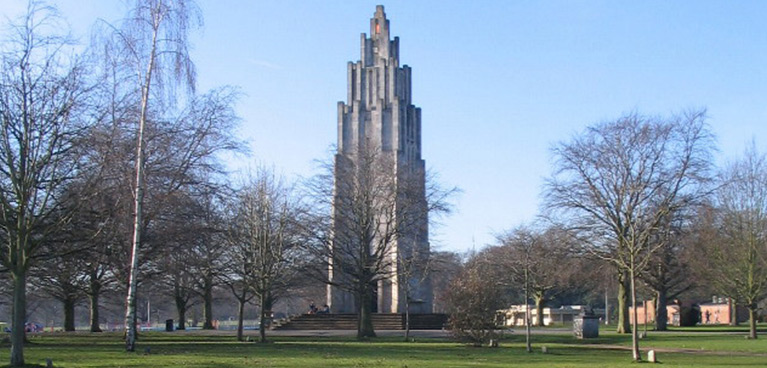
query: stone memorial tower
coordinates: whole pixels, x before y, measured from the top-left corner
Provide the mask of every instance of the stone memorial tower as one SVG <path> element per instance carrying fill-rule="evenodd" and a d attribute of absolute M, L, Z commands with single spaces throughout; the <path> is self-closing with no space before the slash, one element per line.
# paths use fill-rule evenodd
<path fill-rule="evenodd" d="M 338 102 L 338 133 L 337 152 L 335 156 L 335 197 L 333 225 L 336 230 L 339 225 L 337 212 L 345 210 L 339 207 L 339 176 L 344 170 L 338 169 L 359 158 L 359 151 L 375 148 L 392 161 L 398 182 L 416 183 L 418 202 L 425 204 L 425 163 L 421 156 L 421 110 L 411 103 L 411 68 L 406 65 L 400 66 L 399 57 L 399 38 L 390 39 L 390 27 L 383 8 L 380 4 L 370 22 L 370 37 L 361 33 L 360 60 L 355 63 L 349 62 L 347 72 L 347 102 Z M 416 223 L 408 223 L 389 245 L 390 271 L 386 277 L 373 285 L 373 311 L 379 313 L 404 313 L 407 296 L 403 284 L 408 282 L 410 292 L 410 313 L 432 313 L 433 293 L 430 280 L 422 275 L 422 270 L 406 273 L 403 277 L 403 259 L 416 255 L 428 258 L 429 252 L 427 210 L 425 205 L 419 208 Z M 357 309 L 352 294 L 330 284 L 327 290 L 327 302 L 333 313 L 354 313 Z M 334 269 L 331 261 L 329 276 L 331 281 L 343 277 L 342 270 Z M 397 202 L 395 208 L 403 208 L 408 204 Z M 407 196 L 399 195 L 397 201 L 403 200 Z"/>

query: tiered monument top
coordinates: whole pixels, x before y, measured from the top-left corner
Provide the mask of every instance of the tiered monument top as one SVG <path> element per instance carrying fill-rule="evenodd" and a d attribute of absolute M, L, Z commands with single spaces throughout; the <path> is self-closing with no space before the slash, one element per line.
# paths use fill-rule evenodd
<path fill-rule="evenodd" d="M 399 67 L 399 38 L 390 39 L 390 26 L 383 7 L 379 5 L 370 21 L 370 38 L 363 32 L 361 38 L 360 60 L 356 63 L 348 62 L 347 89 L 347 103 L 339 102 L 338 141 L 339 153 L 352 153 L 368 144 L 372 144 L 386 152 L 398 152 L 400 159 L 417 162 L 421 159 L 421 138 L 420 109 L 411 104 L 411 69 L 406 65 Z"/>

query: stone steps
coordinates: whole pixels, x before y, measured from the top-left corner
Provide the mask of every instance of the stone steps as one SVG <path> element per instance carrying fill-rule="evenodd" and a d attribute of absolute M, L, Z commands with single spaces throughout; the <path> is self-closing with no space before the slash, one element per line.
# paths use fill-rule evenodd
<path fill-rule="evenodd" d="M 273 325 L 273 329 L 278 330 L 357 330 L 357 316 L 354 314 L 303 314 L 286 321 Z M 410 329 L 442 329 L 447 320 L 447 316 L 443 314 L 412 314 L 410 317 Z M 404 330 L 405 326 L 405 314 L 373 314 L 372 319 L 373 325 L 376 330 Z"/>

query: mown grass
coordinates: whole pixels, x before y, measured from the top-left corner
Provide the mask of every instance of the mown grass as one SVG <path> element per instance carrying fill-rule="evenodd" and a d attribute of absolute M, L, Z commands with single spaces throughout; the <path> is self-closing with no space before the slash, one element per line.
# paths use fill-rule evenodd
<path fill-rule="evenodd" d="M 530 354 L 524 351 L 524 337 L 517 334 L 508 335 L 497 349 L 471 347 L 441 339 L 421 339 L 413 343 L 401 342 L 400 338 L 379 338 L 366 342 L 357 342 L 350 338 L 295 337 L 275 338 L 267 344 L 237 342 L 230 336 L 203 336 L 186 333 L 143 333 L 136 353 L 125 353 L 120 334 L 45 334 L 33 337 L 25 352 L 27 363 L 45 365 L 45 358 L 51 358 L 56 367 L 305 367 L 504 367 L 512 366 L 533 367 L 609 367 L 632 366 L 630 351 L 620 349 L 629 345 L 631 337 L 603 332 L 600 338 L 592 340 L 576 340 L 570 334 L 560 333 L 533 336 L 535 352 Z M 642 341 L 642 348 L 681 348 L 703 350 L 684 352 L 659 352 L 659 358 L 665 366 L 688 367 L 764 366 L 767 361 L 767 340 L 746 340 L 738 335 L 676 333 L 652 333 Z M 0 362 L 8 362 L 9 349 L 0 349 Z M 540 351 L 544 344 L 549 351 L 546 355 Z M 147 346 L 151 353 L 143 354 Z"/>
<path fill-rule="evenodd" d="M 699 350 L 703 352 L 718 352 L 767 353 L 767 336 L 754 340 L 745 339 L 746 333 L 693 333 L 676 331 L 662 332 L 649 331 L 647 336 L 640 340 L 640 348 L 685 349 Z M 540 344 L 568 344 L 596 346 L 616 345 L 627 347 L 631 347 L 631 335 L 623 334 L 617 334 L 611 331 L 600 331 L 600 337 L 595 339 L 581 340 L 576 340 L 565 334 L 534 335 L 533 340 Z"/>

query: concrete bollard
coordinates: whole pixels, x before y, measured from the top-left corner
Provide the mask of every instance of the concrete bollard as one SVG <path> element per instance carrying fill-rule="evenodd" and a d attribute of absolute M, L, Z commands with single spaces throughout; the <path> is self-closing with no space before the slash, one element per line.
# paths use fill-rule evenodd
<path fill-rule="evenodd" d="M 648 362 L 653 363 L 657 363 L 657 361 L 656 352 L 653 350 L 649 350 L 648 353 Z"/>
<path fill-rule="evenodd" d="M 547 346 L 542 346 L 541 348 L 541 352 L 544 354 L 547 354 L 548 353 L 548 349 Z"/>

